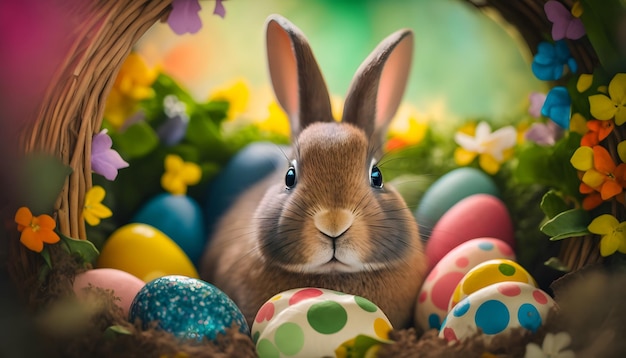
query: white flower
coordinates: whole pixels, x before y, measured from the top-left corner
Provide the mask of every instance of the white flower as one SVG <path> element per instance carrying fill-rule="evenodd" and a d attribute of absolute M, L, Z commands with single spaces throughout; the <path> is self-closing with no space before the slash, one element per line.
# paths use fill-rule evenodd
<path fill-rule="evenodd" d="M 525 358 L 574 358 L 575 356 L 574 352 L 570 350 L 562 350 L 569 346 L 571 342 L 571 338 L 569 334 L 565 332 L 561 332 L 556 334 L 547 333 L 542 344 L 542 347 L 535 343 L 529 343 L 526 348 Z"/>
<path fill-rule="evenodd" d="M 467 134 L 460 132 L 455 133 L 455 141 L 467 151 L 482 154 L 489 154 L 500 163 L 504 158 L 504 151 L 511 148 L 515 145 L 517 137 L 517 133 L 514 127 L 508 126 L 499 129 L 492 133 L 490 125 L 486 122 L 479 122 L 475 130 L 475 136 L 473 137 Z"/>

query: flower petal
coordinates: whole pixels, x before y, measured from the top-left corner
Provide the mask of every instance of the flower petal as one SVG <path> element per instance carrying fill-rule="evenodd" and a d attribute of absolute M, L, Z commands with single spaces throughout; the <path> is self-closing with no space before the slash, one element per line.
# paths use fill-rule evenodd
<path fill-rule="evenodd" d="M 37 220 L 39 225 L 41 229 L 53 230 L 56 226 L 56 222 L 53 218 L 48 215 L 44 214 L 37 216 Z"/>
<path fill-rule="evenodd" d="M 623 189 L 621 185 L 616 182 L 612 180 L 607 180 L 602 184 L 600 192 L 603 200 L 607 200 L 617 195 L 623 191 Z"/>
<path fill-rule="evenodd" d="M 600 251 L 602 256 L 604 257 L 609 256 L 615 253 L 620 245 L 620 240 L 617 238 L 612 233 L 610 234 L 605 235 L 601 238 L 600 247 Z"/>
<path fill-rule="evenodd" d="M 572 131 L 581 134 L 585 134 L 588 130 L 587 126 L 586 125 L 587 120 L 579 113 L 575 113 L 571 116 L 570 121 L 570 131 Z"/>
<path fill-rule="evenodd" d="M 604 147 L 597 145 L 599 146 L 592 147 L 593 153 L 593 165 L 596 170 L 601 173 L 607 175 L 605 174 L 613 173 L 616 167 L 610 154 Z"/>
<path fill-rule="evenodd" d="M 593 155 L 594 153 L 591 147 L 584 146 L 578 148 L 571 157 L 570 162 L 577 170 L 586 171 L 593 168 Z"/>
<path fill-rule="evenodd" d="M 460 166 L 465 166 L 472 162 L 478 154 L 475 152 L 469 151 L 463 148 L 456 148 L 455 152 L 454 153 L 454 159 L 456 164 Z"/>
<path fill-rule="evenodd" d="M 478 151 L 480 147 L 477 141 L 474 137 L 461 132 L 456 132 L 454 138 L 456 143 L 463 148 L 468 151 L 472 152 L 476 152 Z"/>
<path fill-rule="evenodd" d="M 593 169 L 590 169 L 585 172 L 582 178 L 582 181 L 586 184 L 592 187 L 597 189 L 598 188 L 604 183 L 606 179 L 606 175 L 603 174 Z"/>
<path fill-rule="evenodd" d="M 582 208 L 585 210 L 589 211 L 594 209 L 601 205 L 604 202 L 601 197 L 600 193 L 596 192 L 593 192 L 585 197 L 582 202 Z"/>
<path fill-rule="evenodd" d="M 52 244 L 56 243 L 60 241 L 60 237 L 52 230 L 50 230 L 40 229 L 38 233 L 39 238 L 42 242 Z"/>
<path fill-rule="evenodd" d="M 593 80 L 593 75 L 591 74 L 581 74 L 577 82 L 576 87 L 577 91 L 581 93 L 585 91 L 591 87 Z"/>
<path fill-rule="evenodd" d="M 84 210 L 82 214 L 83 214 L 83 217 L 88 224 L 92 226 L 96 226 L 100 224 L 101 220 L 98 216 L 94 215 L 90 210 Z"/>
<path fill-rule="evenodd" d="M 188 33 L 193 34 L 198 32 L 202 27 L 202 22 L 198 13 L 201 8 L 198 0 L 172 0 L 172 10 L 168 18 L 168 23 L 170 27 L 176 34 L 181 35 Z"/>
<path fill-rule="evenodd" d="M 588 226 L 588 230 L 593 233 L 601 235 L 606 235 L 612 232 L 619 224 L 618 220 L 612 215 L 608 214 L 604 214 L 595 218 Z"/>
<path fill-rule="evenodd" d="M 29 249 L 36 252 L 41 252 L 43 249 L 43 241 L 38 237 L 37 233 L 30 228 L 26 228 L 20 235 L 20 242 Z"/>
<path fill-rule="evenodd" d="M 97 186 L 93 186 L 90 190 L 88 190 L 85 196 L 85 206 L 91 206 L 95 204 L 100 203 L 104 198 L 106 194 L 106 192 L 102 186 L 96 185 Z"/>
<path fill-rule="evenodd" d="M 619 103 L 626 99 L 626 73 L 617 73 L 609 83 L 608 91 L 612 101 L 616 103 Z"/>
<path fill-rule="evenodd" d="M 626 163 L 626 140 L 624 140 L 619 143 L 617 147 L 618 155 L 620 159 L 623 163 Z"/>
<path fill-rule="evenodd" d="M 33 218 L 33 216 L 30 210 L 26 207 L 20 207 L 17 211 L 15 217 L 15 221 L 17 224 L 25 227 L 30 225 Z"/>
<path fill-rule="evenodd" d="M 602 94 L 595 95 L 589 96 L 590 110 L 591 115 L 596 118 L 602 120 L 608 120 L 613 118 L 616 112 L 616 108 L 612 100 L 606 96 Z"/>
<path fill-rule="evenodd" d="M 621 107 L 617 107 L 616 109 L 615 116 L 615 124 L 619 126 L 625 123 L 626 121 L 626 107 L 625 109 L 623 105 Z"/>
<path fill-rule="evenodd" d="M 482 169 L 489 174 L 493 175 L 497 173 L 499 171 L 500 167 L 501 166 L 499 161 L 498 161 L 492 156 L 490 154 L 484 153 L 479 156 L 479 164 Z"/>
<path fill-rule="evenodd" d="M 200 181 L 202 173 L 200 168 L 197 164 L 193 163 L 186 163 L 181 173 L 181 177 L 183 178 L 184 182 L 190 185 L 196 184 Z"/>

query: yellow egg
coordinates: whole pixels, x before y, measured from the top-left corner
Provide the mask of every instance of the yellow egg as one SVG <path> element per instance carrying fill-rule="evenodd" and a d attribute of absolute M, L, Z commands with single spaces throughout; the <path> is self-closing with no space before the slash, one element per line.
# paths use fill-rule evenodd
<path fill-rule="evenodd" d="M 172 240 L 160 231 L 149 225 L 136 223 L 132 223 L 119 228 L 108 238 L 103 247 L 96 266 L 102 268 L 112 268 L 124 271 L 134 275 L 147 283 L 156 278 L 168 275 L 181 275 L 194 278 L 199 278 L 197 270 L 181 248 Z"/>
<path fill-rule="evenodd" d="M 489 260 L 477 265 L 465 274 L 454 290 L 448 308 L 449 311 L 459 302 L 470 294 L 490 285 L 501 282 L 520 282 L 530 284 L 537 288 L 537 284 L 533 277 L 521 266 L 512 260 L 504 259 Z"/>

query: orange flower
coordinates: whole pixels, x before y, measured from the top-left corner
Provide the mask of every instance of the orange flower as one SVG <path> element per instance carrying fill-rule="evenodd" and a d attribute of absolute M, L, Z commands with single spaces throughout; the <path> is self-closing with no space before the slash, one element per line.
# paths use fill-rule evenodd
<path fill-rule="evenodd" d="M 587 146 L 591 147 L 599 144 L 599 142 L 605 139 L 613 130 L 615 125 L 613 120 L 607 120 L 603 121 L 599 120 L 589 120 L 586 124 L 588 130 L 582 138 L 581 141 L 581 146 Z"/>
<path fill-rule="evenodd" d="M 617 196 L 620 201 L 618 194 L 622 193 L 626 183 L 626 164 L 622 163 L 616 166 L 608 151 L 603 146 L 582 146 L 575 151 L 570 161 L 575 168 L 583 172 L 579 189 L 581 193 L 589 195 L 583 204 L 585 209 L 596 207 L 603 201 Z M 594 191 L 600 193 L 600 198 L 598 198 Z"/>
<path fill-rule="evenodd" d="M 31 250 L 37 252 L 41 252 L 43 249 L 44 243 L 52 244 L 57 242 L 61 239 L 54 231 L 56 224 L 55 220 L 51 217 L 45 214 L 34 217 L 30 210 L 26 207 L 22 207 L 17 210 L 15 217 L 15 221 L 18 225 L 18 229 L 21 233 L 20 239 L 21 243 Z"/>

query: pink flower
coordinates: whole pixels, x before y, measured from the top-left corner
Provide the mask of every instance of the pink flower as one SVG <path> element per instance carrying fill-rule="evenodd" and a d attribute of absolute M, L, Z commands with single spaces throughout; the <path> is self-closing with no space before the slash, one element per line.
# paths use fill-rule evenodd
<path fill-rule="evenodd" d="M 188 33 L 193 34 L 198 32 L 202 27 L 202 23 L 199 14 L 201 7 L 198 0 L 172 0 L 172 10 L 169 15 L 168 19 L 168 23 L 170 27 L 176 34 L 181 35 Z"/>
<path fill-rule="evenodd" d="M 585 35 L 586 31 L 581 20 L 573 15 L 562 3 L 554 0 L 547 1 L 544 6 L 544 10 L 548 19 L 553 23 L 552 32 L 552 38 L 555 40 L 560 40 L 565 38 L 575 40 L 580 38 Z"/>

